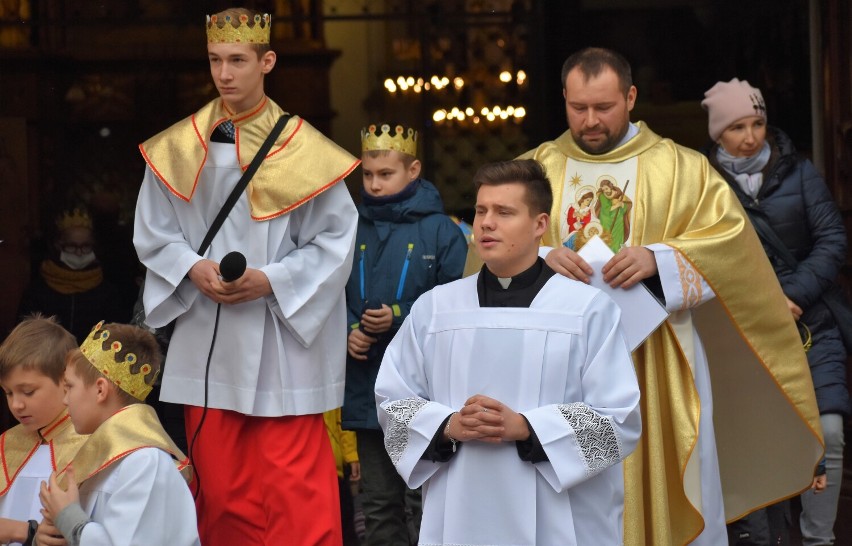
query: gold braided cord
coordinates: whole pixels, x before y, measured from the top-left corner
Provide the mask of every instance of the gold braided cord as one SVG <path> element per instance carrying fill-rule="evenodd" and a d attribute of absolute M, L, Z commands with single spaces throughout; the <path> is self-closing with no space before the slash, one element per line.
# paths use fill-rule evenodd
<path fill-rule="evenodd" d="M 803 330 L 804 333 L 803 348 L 806 353 L 812 348 L 813 342 L 812 338 L 812 334 L 809 328 L 805 323 L 801 322 L 797 322 L 797 325 L 800 330 L 800 334 Z"/>

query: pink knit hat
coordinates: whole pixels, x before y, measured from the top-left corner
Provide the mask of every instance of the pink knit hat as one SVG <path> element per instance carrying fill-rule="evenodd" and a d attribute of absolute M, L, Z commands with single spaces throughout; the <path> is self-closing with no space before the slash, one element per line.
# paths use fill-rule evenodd
<path fill-rule="evenodd" d="M 701 103 L 702 107 L 708 111 L 709 125 L 709 135 L 713 141 L 717 141 L 726 128 L 738 120 L 743 118 L 757 115 L 766 119 L 766 110 L 765 103 L 760 90 L 749 85 L 747 81 L 734 78 L 729 82 L 718 82 L 705 93 L 705 98 Z"/>

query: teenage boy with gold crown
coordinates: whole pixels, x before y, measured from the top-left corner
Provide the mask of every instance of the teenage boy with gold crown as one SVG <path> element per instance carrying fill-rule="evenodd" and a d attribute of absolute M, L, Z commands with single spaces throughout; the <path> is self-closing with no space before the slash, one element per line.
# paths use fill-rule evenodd
<path fill-rule="evenodd" d="M 49 483 L 42 482 L 40 496 L 46 520 L 55 523 L 56 529 L 41 523 L 35 541 L 40 545 L 62 544 L 61 537 L 70 545 L 159 544 L 186 546 L 199 544 L 195 508 L 187 482 L 192 473 L 185 455 L 177 448 L 160 423 L 153 408 L 144 403 L 159 372 L 162 358 L 156 339 L 148 332 L 135 326 L 100 321 L 81 345 L 67 355 L 64 378 L 65 400 L 76 433 L 90 435 L 69 464 L 51 474 Z"/>
<path fill-rule="evenodd" d="M 467 247 L 462 231 L 444 212 L 443 203 L 436 187 L 421 176 L 421 163 L 417 158 L 417 132 L 398 125 L 371 125 L 361 131 L 363 181 L 354 262 L 346 289 L 349 329 L 345 395 L 342 417 L 342 428 L 357 431 L 361 467 L 366 539 L 368 544 L 390 545 L 416 543 L 417 536 L 408 537 L 410 528 L 413 535 L 420 527 L 420 493 L 410 491 L 397 473 L 385 449 L 384 436 L 379 425 L 375 401 L 375 382 L 385 349 L 399 329 L 417 298 L 433 287 L 461 278 Z"/>
<path fill-rule="evenodd" d="M 192 115 L 140 145 L 147 167 L 137 204 L 134 241 L 140 261 L 148 268 L 143 299 L 149 325 L 159 328 L 177 319 L 168 350 L 160 400 L 185 405 L 187 437 L 192 440 L 190 452 L 200 485 L 197 502 L 200 536 L 205 545 L 274 543 L 284 537 L 292 544 L 335 544 L 341 541 L 336 469 L 321 413 L 342 405 L 346 348 L 344 288 L 350 269 L 358 213 L 342 180 L 359 162 L 296 115 L 290 118 L 205 253 L 197 253 L 210 225 L 284 110 L 264 94 L 264 76 L 272 70 L 277 59 L 269 44 L 271 17 L 242 9 L 230 9 L 207 18 L 207 52 L 212 76 L 220 96 Z M 246 273 L 230 283 L 220 278 L 219 261 L 232 250 L 246 255 Z"/>

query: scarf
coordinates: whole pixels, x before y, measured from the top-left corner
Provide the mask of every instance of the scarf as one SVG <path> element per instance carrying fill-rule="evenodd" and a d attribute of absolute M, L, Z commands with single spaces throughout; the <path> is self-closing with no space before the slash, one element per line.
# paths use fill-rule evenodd
<path fill-rule="evenodd" d="M 763 146 L 759 152 L 753 156 L 749 157 L 736 157 L 731 155 L 720 145 L 717 150 L 717 158 L 721 167 L 732 176 L 743 191 L 753 199 L 756 197 L 762 185 L 763 177 L 762 169 L 768 164 L 770 158 L 771 150 L 768 142 L 764 142 Z"/>
<path fill-rule="evenodd" d="M 103 279 L 103 272 L 100 266 L 83 270 L 73 270 L 63 267 L 52 260 L 44 260 L 41 265 L 40 272 L 43 279 L 50 288 L 58 293 L 66 295 L 86 292 L 96 287 L 102 283 Z"/>

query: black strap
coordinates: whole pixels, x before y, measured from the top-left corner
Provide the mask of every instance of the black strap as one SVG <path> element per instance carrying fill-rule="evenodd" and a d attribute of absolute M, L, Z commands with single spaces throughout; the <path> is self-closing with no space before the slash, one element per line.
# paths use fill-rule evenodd
<path fill-rule="evenodd" d="M 760 238 L 767 244 L 774 249 L 779 258 L 783 259 L 791 269 L 795 271 L 798 265 L 798 261 L 796 259 L 786 246 L 781 240 L 766 219 L 758 212 L 746 209 L 747 214 L 751 220 L 754 227 Z"/>
<path fill-rule="evenodd" d="M 290 114 L 283 114 L 279 119 L 263 143 L 227 199 L 211 225 L 200 246 L 197 253 L 203 256 L 216 234 L 223 224 L 226 218 L 256 172 L 271 148 L 274 142 L 278 137 L 290 118 Z"/>

